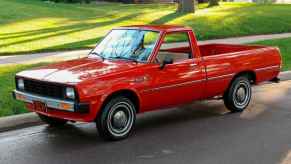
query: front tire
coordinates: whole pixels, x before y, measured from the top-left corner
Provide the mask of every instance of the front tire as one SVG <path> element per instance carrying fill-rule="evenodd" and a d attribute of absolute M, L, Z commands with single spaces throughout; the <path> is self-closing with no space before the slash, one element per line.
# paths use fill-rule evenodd
<path fill-rule="evenodd" d="M 103 139 L 108 140 L 120 140 L 128 137 L 132 131 L 135 123 L 136 115 L 136 108 L 135 106 L 130 99 L 127 98 L 122 96 L 118 96 L 113 98 L 106 104 L 105 105 L 96 121 L 96 124 L 99 134 Z"/>
<path fill-rule="evenodd" d="M 232 112 L 241 112 L 245 109 L 246 109 L 250 102 L 251 101 L 252 91 L 250 80 L 247 77 L 243 76 L 239 76 L 241 77 L 238 77 L 232 82 L 230 87 L 229 88 L 225 93 L 223 97 L 225 106 Z"/>
<path fill-rule="evenodd" d="M 64 126 L 67 122 L 68 120 L 61 119 L 57 118 L 50 117 L 40 114 L 38 114 L 40 119 L 47 124 L 53 127 L 57 127 Z"/>

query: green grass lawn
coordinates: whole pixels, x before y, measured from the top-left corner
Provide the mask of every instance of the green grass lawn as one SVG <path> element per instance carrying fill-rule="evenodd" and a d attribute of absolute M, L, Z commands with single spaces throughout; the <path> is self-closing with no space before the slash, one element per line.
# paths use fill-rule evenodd
<path fill-rule="evenodd" d="M 221 3 L 221 6 L 212 8 L 206 8 L 204 4 L 199 6 L 200 9 L 194 14 L 175 14 L 176 5 L 172 4 L 142 4 L 144 5 L 111 3 L 109 4 L 59 4 L 48 3 L 40 0 L 0 0 L 0 55 L 4 55 L 20 53 L 51 51 L 74 49 L 87 48 L 95 45 L 97 41 L 105 35 L 107 31 L 114 27 L 125 25 L 140 24 L 179 24 L 193 27 L 196 31 L 197 35 L 200 40 L 237 36 L 272 33 L 291 32 L 291 5 L 259 5 L 248 3 Z"/>
<path fill-rule="evenodd" d="M 15 114 L 26 113 L 27 111 L 25 108 L 23 103 L 15 100 L 12 97 L 11 93 L 15 88 L 15 83 L 14 79 L 15 73 L 19 72 L 19 71 L 37 66 L 41 65 L 43 64 L 35 64 L 31 65 L 18 65 L 4 66 L 0 66 L 0 117 L 3 116 L 13 115 Z"/>
<path fill-rule="evenodd" d="M 253 43 L 251 44 L 256 44 L 272 46 L 276 46 L 280 48 L 281 53 L 283 61 L 283 71 L 291 70 L 291 38 L 288 38 L 284 39 L 278 39 L 262 41 Z"/>

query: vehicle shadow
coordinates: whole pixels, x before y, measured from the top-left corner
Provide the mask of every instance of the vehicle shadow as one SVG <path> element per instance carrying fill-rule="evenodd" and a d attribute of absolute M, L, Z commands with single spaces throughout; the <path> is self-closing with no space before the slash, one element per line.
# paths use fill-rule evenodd
<path fill-rule="evenodd" d="M 154 112 L 150 112 L 138 115 L 135 128 L 132 136 L 130 136 L 128 140 L 119 141 L 119 143 L 123 143 L 132 140 L 140 140 L 147 134 L 155 133 L 158 131 L 167 131 L 170 127 L 172 130 L 180 127 L 178 126 L 183 126 L 184 123 L 199 123 L 200 120 L 206 120 L 210 118 L 223 116 L 229 114 L 221 102 L 210 102 L 207 101 L 203 102 L 196 102 L 192 104 L 181 106 L 179 107 L 161 110 Z M 55 146 L 59 147 L 61 144 L 64 150 L 67 146 L 72 148 L 72 141 L 75 147 L 79 149 L 83 147 L 96 145 L 100 146 L 101 145 L 110 143 L 103 140 L 99 137 L 96 127 L 94 123 L 76 123 L 74 124 L 70 123 L 62 127 L 56 128 L 46 126 L 43 131 L 48 136 L 47 138 L 50 143 L 50 146 Z M 139 139 L 138 136 L 142 137 Z"/>
<path fill-rule="evenodd" d="M 156 128 L 160 128 L 177 124 L 182 124 L 185 122 L 193 121 L 193 122 L 213 117 L 217 117 L 229 114 L 232 112 L 227 111 L 222 102 L 218 101 L 200 101 L 202 102 L 197 102 L 190 104 L 173 108 L 141 114 L 137 119 L 136 127 L 135 131 L 145 131 L 149 129 Z"/>

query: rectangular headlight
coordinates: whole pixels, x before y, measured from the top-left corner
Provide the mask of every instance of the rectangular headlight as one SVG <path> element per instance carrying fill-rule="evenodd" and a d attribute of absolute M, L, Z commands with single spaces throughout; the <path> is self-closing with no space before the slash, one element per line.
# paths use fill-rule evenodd
<path fill-rule="evenodd" d="M 24 90 L 24 86 L 25 88 L 24 84 L 24 80 L 22 78 L 18 78 L 20 79 L 17 79 L 17 88 L 20 90 Z"/>
<path fill-rule="evenodd" d="M 74 88 L 70 87 L 66 87 L 65 93 L 67 98 L 74 99 L 75 99 L 75 92 Z"/>

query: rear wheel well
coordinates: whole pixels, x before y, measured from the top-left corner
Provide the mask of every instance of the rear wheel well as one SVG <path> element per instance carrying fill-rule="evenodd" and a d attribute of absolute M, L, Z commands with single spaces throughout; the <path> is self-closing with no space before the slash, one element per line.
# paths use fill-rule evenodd
<path fill-rule="evenodd" d="M 226 93 L 227 93 L 230 88 L 231 85 L 236 78 L 241 77 L 247 77 L 252 85 L 256 83 L 256 75 L 254 71 L 242 71 L 244 72 L 240 72 L 238 73 L 234 76 L 229 84 L 228 88 L 225 91 L 223 95 L 223 97 L 224 97 Z"/>
<path fill-rule="evenodd" d="M 232 80 L 231 82 L 233 82 L 237 77 L 241 77 L 242 76 L 247 77 L 250 81 L 251 84 L 255 84 L 256 82 L 256 75 L 254 71 L 245 71 L 241 72 L 235 75 Z"/>
<path fill-rule="evenodd" d="M 112 99 L 119 96 L 123 96 L 127 98 L 132 101 L 132 102 L 135 106 L 137 114 L 139 111 L 139 106 L 140 104 L 139 99 L 137 95 L 134 91 L 128 90 L 120 90 L 112 93 L 108 96 L 106 98 L 103 102 L 101 106 L 101 110 L 99 111 L 103 110 L 104 106 Z"/>

